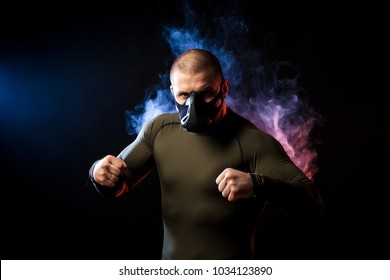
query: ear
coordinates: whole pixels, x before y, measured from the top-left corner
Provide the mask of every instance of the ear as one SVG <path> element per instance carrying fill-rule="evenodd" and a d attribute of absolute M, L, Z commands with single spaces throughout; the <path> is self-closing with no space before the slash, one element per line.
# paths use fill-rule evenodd
<path fill-rule="evenodd" d="M 171 86 L 170 84 L 170 90 L 173 95 L 174 95 L 173 88 L 172 84 Z"/>
<path fill-rule="evenodd" d="M 222 95 L 224 99 L 227 97 L 230 87 L 229 81 L 228 80 L 224 80 L 222 86 Z"/>

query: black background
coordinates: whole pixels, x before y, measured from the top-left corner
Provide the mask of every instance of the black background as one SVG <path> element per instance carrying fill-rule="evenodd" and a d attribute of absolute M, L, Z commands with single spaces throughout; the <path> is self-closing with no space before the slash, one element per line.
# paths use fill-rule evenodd
<path fill-rule="evenodd" d="M 140 2 L 89 4 L 58 2 L 54 4 L 24 3 L 4 5 L 1 10 L 0 43 L 0 125 L 2 234 L 1 259 L 159 259 L 162 235 L 160 214 L 158 181 L 155 173 L 130 195 L 114 200 L 102 199 L 94 189 L 86 186 L 88 169 L 95 160 L 107 154 L 116 154 L 134 138 L 126 133 L 124 112 L 142 102 L 145 90 L 159 81 L 158 75 L 167 70 L 166 58 L 170 57 L 170 51 L 160 33 L 165 24 L 180 25 L 183 20 L 182 1 L 148 1 Z M 381 86 L 386 68 L 383 55 L 381 7 L 349 6 L 343 8 L 328 2 L 309 6 L 275 3 L 271 5 L 252 1 L 193 1 L 194 10 L 211 22 L 216 8 L 237 9 L 249 23 L 252 43 L 270 48 L 270 56 L 293 63 L 301 69 L 301 86 L 307 90 L 311 102 L 326 118 L 326 122 L 318 131 L 321 141 L 317 148 L 319 170 L 315 178 L 323 196 L 326 210 L 316 231 L 294 234 L 281 221 L 272 228 L 261 230 L 256 241 L 257 258 L 290 259 L 388 259 L 389 243 L 387 190 L 389 185 L 385 180 L 388 170 L 389 119 L 385 96 L 387 87 Z"/>

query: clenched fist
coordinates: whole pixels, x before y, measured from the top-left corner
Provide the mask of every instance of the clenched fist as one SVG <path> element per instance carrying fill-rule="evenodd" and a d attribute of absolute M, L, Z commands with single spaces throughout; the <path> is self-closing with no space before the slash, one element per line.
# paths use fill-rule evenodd
<path fill-rule="evenodd" d="M 251 177 L 249 173 L 244 172 L 231 168 L 227 168 L 216 178 L 216 184 L 218 184 L 218 189 L 222 194 L 222 196 L 226 198 L 230 201 L 236 201 L 241 198 L 250 198 L 253 194 L 253 183 Z"/>
<path fill-rule="evenodd" d="M 101 185 L 110 187 L 114 187 L 119 178 L 124 172 L 128 168 L 124 161 L 112 155 L 108 155 L 98 161 L 94 168 L 93 173 L 93 178 L 97 183 Z"/>

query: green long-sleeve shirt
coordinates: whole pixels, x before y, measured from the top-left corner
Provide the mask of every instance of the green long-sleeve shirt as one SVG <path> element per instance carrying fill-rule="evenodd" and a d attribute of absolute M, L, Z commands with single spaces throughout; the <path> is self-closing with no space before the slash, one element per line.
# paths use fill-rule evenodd
<path fill-rule="evenodd" d="M 108 188 L 94 184 L 103 195 L 118 196 L 136 185 L 156 166 L 161 186 L 164 235 L 162 258 L 167 259 L 249 259 L 253 257 L 254 240 L 255 230 L 265 204 L 269 202 L 279 207 L 294 220 L 317 217 L 321 210 L 321 200 L 316 186 L 290 159 L 281 145 L 275 139 L 229 109 L 227 114 L 214 133 L 202 135 L 188 132 L 182 128 L 178 114 L 162 114 L 147 124 L 140 132 L 135 141 L 125 148 L 118 156 L 126 162 L 128 168 L 121 183 L 115 188 Z M 215 180 L 222 171 L 228 167 L 251 173 L 261 174 L 264 181 L 256 198 L 241 199 L 235 202 L 229 202 L 218 190 Z"/>

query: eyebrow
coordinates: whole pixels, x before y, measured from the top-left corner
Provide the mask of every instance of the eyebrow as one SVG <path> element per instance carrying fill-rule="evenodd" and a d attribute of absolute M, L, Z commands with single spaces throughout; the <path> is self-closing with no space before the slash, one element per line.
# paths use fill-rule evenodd
<path fill-rule="evenodd" d="M 177 93 L 178 95 L 183 94 L 189 94 L 193 92 L 202 93 L 210 91 L 208 92 L 214 92 L 214 88 L 210 86 L 208 86 L 203 89 L 199 91 L 194 91 L 188 92 L 184 91 L 180 91 Z"/>

